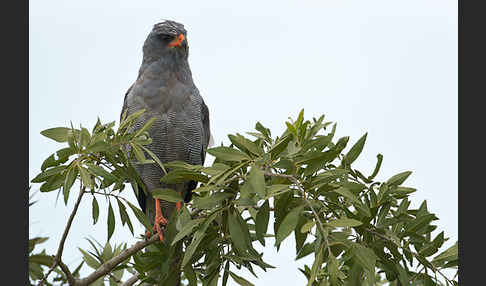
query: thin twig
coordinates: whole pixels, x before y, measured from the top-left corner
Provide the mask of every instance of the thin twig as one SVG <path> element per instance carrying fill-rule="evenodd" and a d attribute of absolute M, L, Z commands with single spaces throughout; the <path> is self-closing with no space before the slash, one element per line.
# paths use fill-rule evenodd
<path fill-rule="evenodd" d="M 119 286 L 131 286 L 137 282 L 139 280 L 138 275 L 139 274 L 136 274 L 134 275 L 126 281 Z"/>
<path fill-rule="evenodd" d="M 324 237 L 328 251 L 330 256 L 333 257 L 330 247 L 327 234 L 317 212 L 314 209 L 311 203 L 306 197 L 305 189 L 304 188 L 300 182 L 295 176 L 284 174 L 273 173 L 268 171 L 264 171 L 264 175 L 268 176 L 279 177 L 285 178 L 290 180 L 295 184 L 302 195 L 304 200 L 311 210 L 318 223 L 320 229 Z"/>
<path fill-rule="evenodd" d="M 111 277 L 110 278 L 114 280 L 117 284 L 121 283 L 121 280 L 116 277 L 111 273 L 107 274 Z"/>
<path fill-rule="evenodd" d="M 81 201 L 82 197 L 85 192 L 85 187 L 81 182 L 80 187 L 80 191 L 76 202 L 73 210 L 69 218 L 63 234 L 61 238 L 60 242 L 53 264 L 47 273 L 38 285 L 42 285 L 46 282 L 48 277 L 55 267 L 59 265 L 61 266 L 61 268 L 66 275 L 68 279 L 69 285 L 73 285 L 74 278 L 65 264 L 61 263 L 61 259 L 64 247 L 64 244 L 77 211 Z M 63 267 L 67 269 L 67 271 L 64 271 Z"/>
<path fill-rule="evenodd" d="M 61 269 L 65 274 L 67 278 L 69 285 L 74 285 L 75 283 L 75 278 L 72 274 L 67 266 L 61 260 L 58 262 Z"/>
<path fill-rule="evenodd" d="M 99 278 L 107 274 L 121 262 L 127 259 L 140 250 L 153 243 L 159 240 L 158 234 L 154 234 L 150 239 L 144 241 L 140 241 L 136 243 L 131 247 L 122 251 L 121 253 L 107 261 L 103 264 L 96 270 L 86 277 L 75 281 L 75 286 L 85 286 L 95 281 Z"/>
<path fill-rule="evenodd" d="M 404 248 L 399 244 L 394 241 L 390 238 L 373 230 L 366 228 L 365 229 L 365 230 L 385 240 L 389 241 L 395 245 L 400 248 L 404 251 L 406 251 L 411 254 L 419 261 L 419 255 L 416 253 L 405 248 Z M 438 273 L 449 282 L 452 283 L 452 281 L 439 270 L 432 265 L 432 270 L 436 273 Z"/>

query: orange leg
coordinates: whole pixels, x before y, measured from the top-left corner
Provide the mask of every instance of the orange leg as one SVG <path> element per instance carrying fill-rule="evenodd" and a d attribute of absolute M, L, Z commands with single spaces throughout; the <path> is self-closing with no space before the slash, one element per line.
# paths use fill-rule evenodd
<path fill-rule="evenodd" d="M 157 199 L 155 199 L 155 205 L 156 203 L 155 209 L 156 207 L 156 212 L 155 217 L 153 230 L 157 232 L 161 242 L 162 240 L 163 242 L 163 232 L 161 228 L 161 225 L 167 225 L 167 220 L 162 214 L 161 208 L 160 205 L 160 201 Z M 151 236 L 150 232 L 147 231 L 146 235 L 150 237 Z"/>

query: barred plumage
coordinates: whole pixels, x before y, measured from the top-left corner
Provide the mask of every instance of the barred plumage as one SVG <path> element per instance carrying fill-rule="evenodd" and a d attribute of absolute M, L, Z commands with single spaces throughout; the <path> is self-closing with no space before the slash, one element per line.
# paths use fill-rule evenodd
<path fill-rule="evenodd" d="M 157 118 L 149 131 L 153 142 L 147 146 L 163 162 L 179 160 L 192 164 L 203 164 L 210 137 L 208 109 L 194 84 L 188 62 L 188 49 L 187 40 L 183 41 L 181 46 L 169 47 L 168 43 L 177 35 L 183 34 L 185 40 L 186 32 L 183 25 L 172 21 L 165 21 L 155 25 L 145 42 L 143 49 L 143 59 L 137 80 L 129 89 L 125 95 L 122 113 L 127 109 L 127 115 L 143 108 L 147 110 L 136 123 L 135 128 L 141 128 L 152 116 Z M 196 182 L 189 182 L 167 186 L 161 184 L 160 180 L 163 175 L 162 170 L 154 164 L 133 164 L 149 192 L 155 188 L 168 187 L 182 193 L 186 203 L 190 198 L 191 190 L 196 187 Z M 141 207 L 151 220 L 155 217 L 154 199 L 150 196 L 145 196 L 141 190 L 137 196 Z M 162 209 L 165 216 L 169 216 L 174 208 L 173 204 L 161 201 Z"/>

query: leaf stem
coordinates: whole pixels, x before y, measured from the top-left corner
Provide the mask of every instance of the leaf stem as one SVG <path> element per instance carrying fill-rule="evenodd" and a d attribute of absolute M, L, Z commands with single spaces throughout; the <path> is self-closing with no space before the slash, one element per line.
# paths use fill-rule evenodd
<path fill-rule="evenodd" d="M 318 223 L 318 225 L 326 243 L 327 249 L 329 253 L 330 257 L 334 257 L 334 256 L 330 248 L 330 246 L 327 233 L 324 228 L 323 224 L 320 219 L 318 214 L 313 207 L 311 203 L 306 197 L 305 189 L 304 188 L 300 182 L 296 177 L 292 175 L 282 174 L 275 173 L 267 171 L 264 171 L 264 175 L 268 176 L 279 177 L 288 179 L 294 183 L 297 187 L 300 192 L 301 193 L 304 200 L 311 210 L 314 216 Z"/>

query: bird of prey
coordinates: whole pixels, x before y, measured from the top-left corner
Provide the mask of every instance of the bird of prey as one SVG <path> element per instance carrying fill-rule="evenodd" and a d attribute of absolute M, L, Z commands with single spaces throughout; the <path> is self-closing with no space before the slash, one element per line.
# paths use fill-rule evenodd
<path fill-rule="evenodd" d="M 122 115 L 127 109 L 127 116 L 141 109 L 147 110 L 138 119 L 134 126 L 135 130 L 139 129 L 149 120 L 155 116 L 155 121 L 148 131 L 153 142 L 146 147 L 159 158 L 162 163 L 178 160 L 193 164 L 203 165 L 210 138 L 209 119 L 209 110 L 193 81 L 188 59 L 188 50 L 187 33 L 183 25 L 174 21 L 166 20 L 154 25 L 143 45 L 143 60 L 136 80 L 126 93 L 122 110 Z M 176 184 L 164 184 L 159 181 L 164 174 L 161 168 L 155 164 L 138 164 L 134 163 L 134 167 L 146 187 L 148 196 L 139 188 L 137 198 L 140 206 L 149 219 L 154 219 L 154 228 L 157 232 L 161 241 L 163 241 L 163 233 L 161 226 L 167 223 L 166 219 L 175 208 L 180 209 L 180 205 L 153 198 L 150 192 L 157 188 L 168 188 L 179 192 L 186 203 L 191 200 L 191 192 L 197 184 L 194 180 Z"/>

